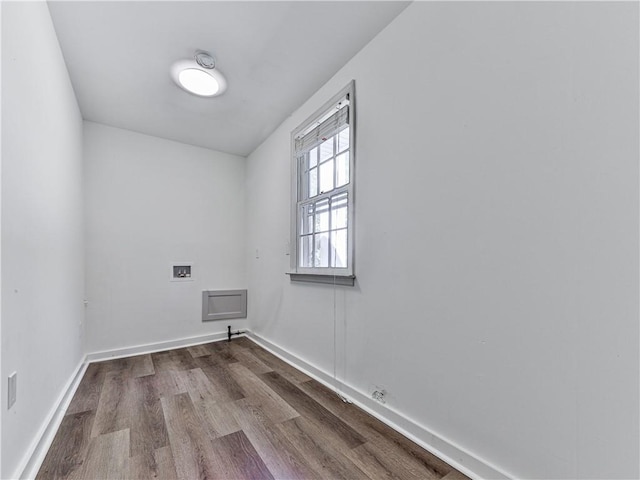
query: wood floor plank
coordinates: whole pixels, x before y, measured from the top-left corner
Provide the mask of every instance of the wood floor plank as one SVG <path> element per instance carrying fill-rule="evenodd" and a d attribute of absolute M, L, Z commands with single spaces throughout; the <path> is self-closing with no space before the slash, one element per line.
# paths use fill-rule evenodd
<path fill-rule="evenodd" d="M 460 472 L 456 470 L 454 470 L 448 474 L 441 479 L 442 480 L 470 480 L 470 478 Z"/>
<path fill-rule="evenodd" d="M 186 388 L 192 399 L 215 403 L 219 401 L 225 402 L 230 400 L 225 389 L 217 388 L 215 386 L 204 373 L 202 369 L 197 368 L 184 372 L 184 380 Z"/>
<path fill-rule="evenodd" d="M 249 403 L 247 398 L 233 402 L 233 413 L 238 424 L 242 426 L 242 430 L 251 442 L 273 476 L 277 479 L 301 479 L 310 480 L 322 478 L 309 466 L 305 459 L 279 430 L 275 429 L 264 413 L 257 407 Z"/>
<path fill-rule="evenodd" d="M 248 403 L 259 407 L 272 422 L 277 423 L 299 416 L 299 413 L 288 403 L 277 394 L 257 376 L 242 364 L 238 363 L 233 363 L 228 366 L 234 378 L 244 391 L 250 393 L 247 395 Z"/>
<path fill-rule="evenodd" d="M 145 355 L 141 355 L 131 358 L 130 375 L 134 378 L 153 375 L 155 372 L 155 370 L 152 359 L 150 353 Z"/>
<path fill-rule="evenodd" d="M 211 442 L 202 426 L 191 399 L 186 392 L 172 397 L 163 397 L 161 400 L 177 474 L 180 479 L 210 479 L 217 478 L 216 470 L 217 466 L 212 459 L 213 454 L 211 446 Z"/>
<path fill-rule="evenodd" d="M 216 388 L 215 386 L 203 372 L 201 368 L 190 370 L 185 372 L 185 385 L 198 414 L 202 420 L 211 438 L 217 438 L 241 430 L 227 405 L 233 400 L 225 388 Z"/>
<path fill-rule="evenodd" d="M 197 368 L 205 368 L 212 367 L 216 368 L 223 367 L 229 362 L 222 361 L 214 354 L 205 355 L 194 357 L 194 362 Z"/>
<path fill-rule="evenodd" d="M 91 410 L 78 413 L 65 415 L 36 477 L 36 480 L 79 479 L 87 450 L 89 445 L 95 413 Z"/>
<path fill-rule="evenodd" d="M 404 456 L 398 455 L 396 450 L 391 450 L 383 447 L 375 439 L 344 453 L 345 455 L 361 469 L 367 473 L 371 478 L 382 479 L 405 480 L 437 480 L 442 477 L 423 468 L 420 464 L 413 462 L 408 462 Z"/>
<path fill-rule="evenodd" d="M 212 441 L 212 448 L 215 453 L 213 458 L 214 468 L 214 474 L 210 478 L 213 480 L 250 479 L 263 480 L 274 480 L 273 476 L 256 451 L 253 445 L 242 431 L 238 431 L 216 439 Z"/>
<path fill-rule="evenodd" d="M 238 350 L 234 352 L 234 356 L 238 361 L 240 363 L 257 375 L 258 375 L 273 371 L 273 368 L 267 365 L 255 356 L 250 350 L 243 348 L 242 350 Z"/>
<path fill-rule="evenodd" d="M 218 366 L 212 367 L 206 367 L 200 368 L 209 380 L 217 394 L 222 397 L 218 401 L 224 402 L 237 400 L 245 398 L 245 392 L 241 385 L 237 382 L 228 366 L 234 364 L 219 364 Z"/>
<path fill-rule="evenodd" d="M 210 438 L 216 438 L 230 434 L 239 431 L 241 428 L 236 420 L 234 413 L 233 402 L 214 402 L 191 397 L 198 414 L 202 420 L 204 426 Z"/>
<path fill-rule="evenodd" d="M 211 351 L 204 345 L 196 345 L 194 346 L 188 347 L 187 349 L 191 355 L 191 356 L 195 358 L 203 356 L 207 356 L 211 354 Z"/>
<path fill-rule="evenodd" d="M 185 371 L 176 371 L 167 370 L 163 371 L 157 372 L 151 378 L 155 389 L 160 397 L 168 397 L 187 392 L 187 388 L 185 378 Z"/>
<path fill-rule="evenodd" d="M 252 348 L 255 344 L 255 343 L 245 336 L 239 336 L 241 337 L 234 338 L 232 342 L 226 342 L 230 345 L 233 346 L 233 345 L 242 347 L 247 348 Z"/>
<path fill-rule="evenodd" d="M 107 372 L 120 372 L 125 373 L 129 375 L 132 369 L 133 363 L 135 362 L 136 356 L 126 357 L 112 359 L 99 362 Z"/>
<path fill-rule="evenodd" d="M 151 376 L 144 376 L 130 380 L 130 387 L 133 391 L 132 412 L 130 426 L 130 453 L 132 457 L 145 454 L 151 454 L 160 448 L 170 445 L 159 393 Z"/>
<path fill-rule="evenodd" d="M 234 363 L 238 361 L 234 356 L 231 350 L 230 343 L 222 341 L 224 342 L 215 342 L 204 345 L 209 349 L 212 355 L 215 355 L 217 359 L 221 362 L 228 363 Z"/>
<path fill-rule="evenodd" d="M 73 414 L 85 411 L 96 410 L 99 402 L 100 396 L 106 373 L 105 366 L 101 363 L 90 363 L 68 408 L 66 414 Z"/>
<path fill-rule="evenodd" d="M 316 424 L 303 417 L 299 417 L 273 426 L 280 431 L 306 460 L 310 467 L 322 478 L 341 480 L 372 480 L 362 470 L 343 454 L 341 447 L 328 440 Z"/>
<path fill-rule="evenodd" d="M 189 370 L 197 367 L 192 356 L 186 348 L 179 349 L 153 353 L 151 355 L 154 367 L 156 372 L 167 371 L 167 370 L 176 371 Z"/>
<path fill-rule="evenodd" d="M 106 374 L 97 409 L 91 436 L 96 437 L 102 434 L 123 430 L 130 427 L 131 411 L 131 399 L 132 389 L 129 388 L 128 381 L 128 376 L 123 371 L 110 371 Z"/>
<path fill-rule="evenodd" d="M 150 356 L 147 354 L 100 361 L 91 363 L 87 370 L 94 368 L 105 373 L 114 372 L 118 372 L 122 374 L 123 378 L 129 378 L 148 375 L 152 375 L 154 372 Z"/>
<path fill-rule="evenodd" d="M 151 452 L 131 457 L 129 460 L 129 480 L 155 479 L 160 480 L 174 480 L 178 478 L 171 448 L 167 446 Z"/>
<path fill-rule="evenodd" d="M 91 439 L 80 479 L 95 479 L 126 480 L 128 476 L 129 462 L 129 430 L 125 429 L 100 435 Z"/>
<path fill-rule="evenodd" d="M 344 447 L 350 449 L 365 443 L 366 439 L 350 426 L 313 399 L 296 386 L 275 372 L 271 372 L 259 376 L 262 380 L 301 415 L 314 422 L 325 431 L 327 436 L 333 440 L 342 443 Z"/>
<path fill-rule="evenodd" d="M 311 381 L 311 377 L 298 370 L 281 359 L 262 348 L 253 342 L 246 340 L 250 345 L 248 348 L 251 353 L 265 364 L 272 368 L 271 369 L 276 371 L 285 378 L 295 384 Z"/>

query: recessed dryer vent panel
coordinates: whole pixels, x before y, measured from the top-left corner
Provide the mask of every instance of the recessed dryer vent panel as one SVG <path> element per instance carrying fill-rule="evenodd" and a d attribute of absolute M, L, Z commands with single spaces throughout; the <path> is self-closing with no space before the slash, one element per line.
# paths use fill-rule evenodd
<path fill-rule="evenodd" d="M 247 318 L 247 289 L 243 290 L 203 291 L 202 300 L 202 320 L 205 321 L 225 319 L 243 318 Z"/>

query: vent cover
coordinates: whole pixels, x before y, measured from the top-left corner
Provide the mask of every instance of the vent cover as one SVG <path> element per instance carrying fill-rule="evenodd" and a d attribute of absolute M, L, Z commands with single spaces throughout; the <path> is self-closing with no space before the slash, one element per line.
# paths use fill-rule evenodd
<path fill-rule="evenodd" d="M 202 298 L 202 320 L 205 321 L 225 319 L 243 318 L 247 318 L 247 289 L 243 290 L 232 290 L 210 291 L 203 291 Z"/>

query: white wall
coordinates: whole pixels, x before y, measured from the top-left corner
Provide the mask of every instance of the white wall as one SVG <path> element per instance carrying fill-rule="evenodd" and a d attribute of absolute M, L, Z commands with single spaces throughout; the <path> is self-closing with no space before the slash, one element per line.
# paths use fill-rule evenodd
<path fill-rule="evenodd" d="M 0 108 L 0 273 L 2 266 L 2 257 L 1 252 L 2 244 L 1 225 L 2 209 L 1 207 L 2 203 L 2 171 L 2 122 L 1 105 Z M 2 343 L 2 285 L 1 272 L 0 275 L 0 347 Z M 0 406 L 0 475 L 2 471 L 2 410 Z M 0 4 L 0 54 L 2 50 L 2 8 Z M 2 63 L 0 57 L 0 98 L 1 100 L 2 82 Z M 2 373 L 2 360 L 1 349 L 0 352 L 0 376 Z M 0 389 L 0 395 L 1 393 L 1 387 Z"/>
<path fill-rule="evenodd" d="M 86 286 L 89 303 L 87 310 L 87 351 L 92 352 L 122 348 L 226 331 L 226 326 L 244 327 L 246 320 L 201 322 L 201 291 L 208 290 L 247 288 L 244 252 L 245 209 L 244 192 L 245 158 L 235 156 L 85 121 L 84 134 L 85 164 Z M 170 282 L 170 266 L 173 261 L 193 262 L 194 282 Z"/>
<path fill-rule="evenodd" d="M 639 453 L 638 106 L 638 4 L 626 3 L 454 3 L 416 2 L 409 7 L 250 156 L 247 165 L 248 258 L 250 322 L 254 332 L 325 371 L 334 372 L 333 324 L 337 323 L 337 375 L 369 396 L 376 385 L 388 390 L 388 406 L 495 467 L 518 478 L 638 478 Z M 289 235 L 290 168 L 289 133 L 351 79 L 356 79 L 357 123 L 357 286 L 352 288 L 292 284 L 284 274 L 289 264 L 284 252 Z"/>
<path fill-rule="evenodd" d="M 1 392 L 2 438 L 2 478 L 17 477 L 44 423 L 83 356 L 83 336 L 84 254 L 82 220 L 82 121 L 46 4 L 46 2 L 2 2 L 2 247 L 2 354 Z M 14 371 L 18 372 L 17 403 L 7 412 L 7 376 Z"/>

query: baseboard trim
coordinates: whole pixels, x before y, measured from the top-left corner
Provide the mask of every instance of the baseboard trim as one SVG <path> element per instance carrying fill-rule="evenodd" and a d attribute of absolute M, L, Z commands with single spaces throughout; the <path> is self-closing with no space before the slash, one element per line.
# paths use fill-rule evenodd
<path fill-rule="evenodd" d="M 211 334 L 184 338 L 175 340 L 146 344 L 135 346 L 96 352 L 87 354 L 86 359 L 88 363 L 137 355 L 151 353 L 197 345 L 224 340 L 228 338 L 227 332 L 220 332 Z"/>
<path fill-rule="evenodd" d="M 466 450 L 428 428 L 421 425 L 399 412 L 387 406 L 380 404 L 372 399 L 366 394 L 338 380 L 334 380 L 333 376 L 326 372 L 317 368 L 299 357 L 253 332 L 247 331 L 246 336 L 259 345 L 342 396 L 414 442 L 471 478 L 504 479 L 516 478 L 497 467 Z"/>
<path fill-rule="evenodd" d="M 87 365 L 85 361 L 81 361 L 70 378 L 42 425 L 31 446 L 25 455 L 12 478 L 27 479 L 34 479 L 51 445 L 73 396 L 86 370 Z"/>

